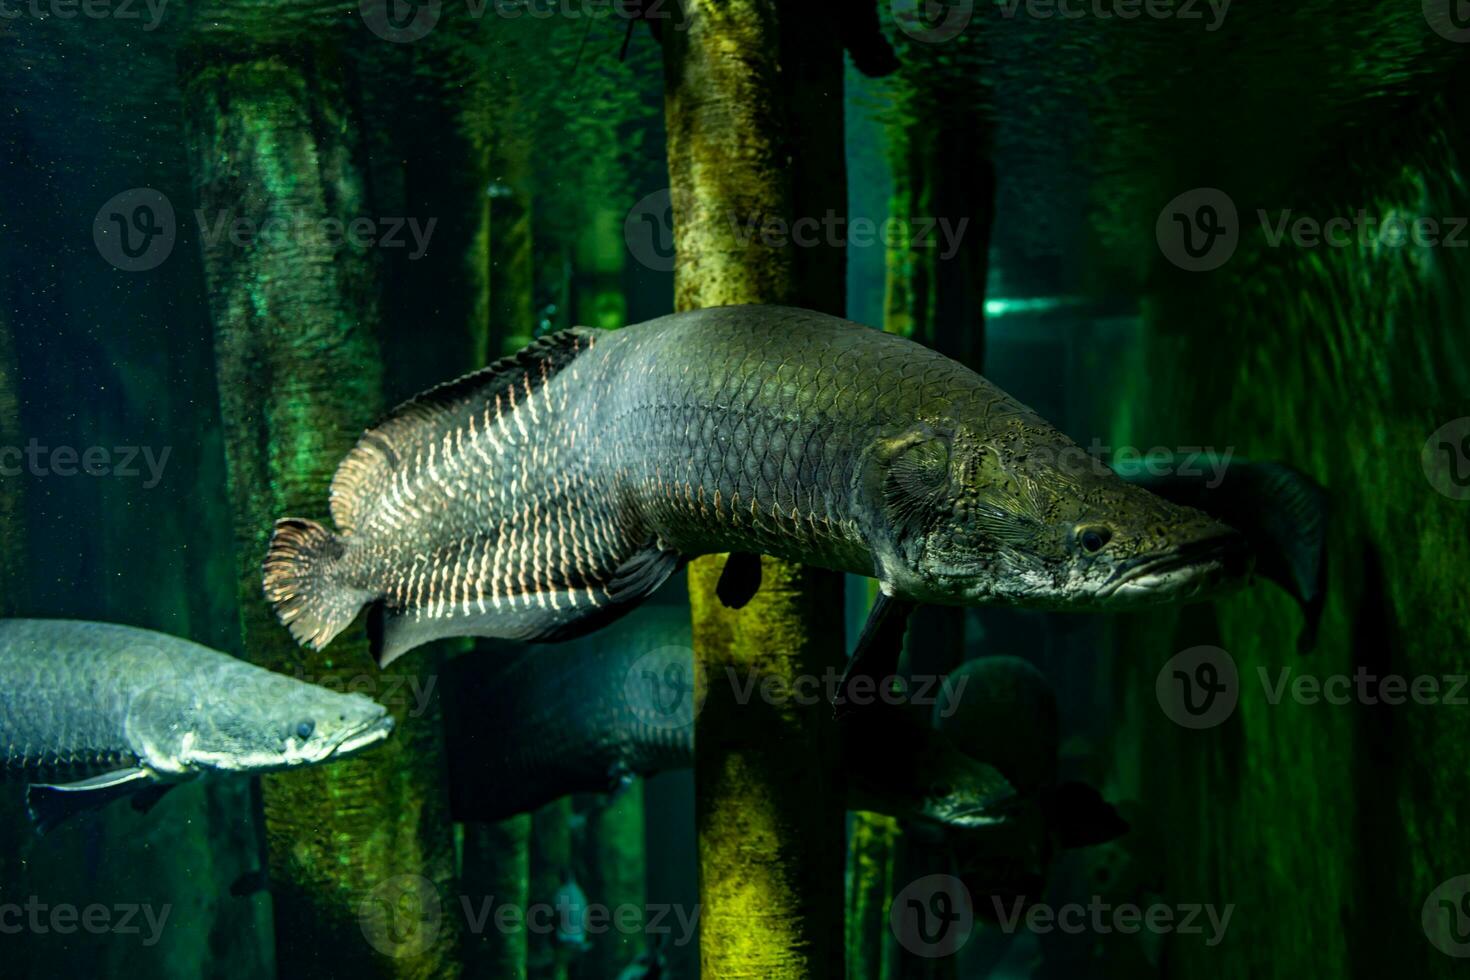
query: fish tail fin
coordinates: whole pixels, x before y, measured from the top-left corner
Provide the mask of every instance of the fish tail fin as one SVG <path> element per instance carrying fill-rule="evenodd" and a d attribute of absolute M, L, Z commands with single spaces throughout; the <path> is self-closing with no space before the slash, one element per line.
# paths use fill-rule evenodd
<path fill-rule="evenodd" d="M 350 624 L 371 595 L 342 582 L 335 573 L 347 548 L 341 538 L 317 522 L 294 518 L 283 518 L 275 523 L 263 567 L 263 589 L 280 622 L 287 627 L 299 643 L 320 650 Z"/>

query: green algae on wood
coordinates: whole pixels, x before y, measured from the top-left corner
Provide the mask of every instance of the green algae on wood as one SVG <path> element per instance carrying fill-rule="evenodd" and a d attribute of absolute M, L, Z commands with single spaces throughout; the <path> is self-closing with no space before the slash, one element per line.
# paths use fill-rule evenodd
<path fill-rule="evenodd" d="M 675 308 L 681 310 L 735 303 L 796 303 L 840 313 L 843 296 L 842 249 L 771 246 L 757 236 L 741 242 L 740 221 L 845 212 L 841 101 L 842 55 L 826 11 L 765 0 L 686 3 L 681 22 L 663 25 L 669 165 L 676 255 Z M 830 706 L 738 702 L 727 685 L 714 686 L 696 722 L 695 781 L 700 890 L 701 969 L 708 976 L 773 979 L 843 976 L 841 903 L 832 901 L 842 877 L 843 803 L 833 790 L 835 735 Z M 843 660 L 840 575 L 763 558 L 763 587 L 747 607 L 737 611 L 724 608 L 714 596 L 723 556 L 692 561 L 689 576 L 697 668 L 710 678 L 730 670 L 792 681 L 799 675 L 820 675 Z"/>
<path fill-rule="evenodd" d="M 379 674 L 370 664 L 361 627 L 340 638 L 327 652 L 298 649 L 261 599 L 259 565 L 273 520 L 286 512 L 322 513 L 334 466 L 381 407 L 380 354 L 372 332 L 378 302 L 372 257 L 351 242 L 338 249 L 315 235 L 267 235 L 242 248 L 225 237 L 201 242 L 213 329 L 246 650 L 254 662 L 323 683 L 367 685 L 378 692 L 404 680 L 423 660 Z M 279 970 L 286 976 L 439 977 L 458 974 L 458 918 L 452 914 L 418 920 L 407 934 L 389 930 L 379 919 L 403 911 L 384 903 L 404 896 L 453 904 L 452 860 L 439 715 L 399 713 L 399 729 L 385 746 L 342 764 L 262 779 Z M 199 47 L 185 54 L 181 67 L 191 162 L 199 207 L 205 214 L 299 227 L 304 222 L 347 221 L 371 212 L 361 172 L 359 131 L 345 65 L 331 46 L 306 44 L 254 51 L 238 42 L 227 50 Z"/>

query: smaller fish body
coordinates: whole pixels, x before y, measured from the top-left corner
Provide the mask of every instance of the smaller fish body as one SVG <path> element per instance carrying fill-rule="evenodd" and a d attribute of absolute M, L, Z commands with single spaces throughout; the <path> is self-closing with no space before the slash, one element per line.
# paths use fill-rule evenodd
<path fill-rule="evenodd" d="M 127 796 L 137 809 L 147 809 L 174 785 L 205 776 L 273 772 L 345 758 L 384 740 L 394 725 L 384 708 L 362 695 L 338 693 L 264 669 L 178 637 L 120 625 L 66 620 L 0 619 L 0 777 L 28 782 L 27 801 L 33 822 L 42 834 L 72 816 Z"/>
<path fill-rule="evenodd" d="M 693 766 L 694 723 L 704 692 L 695 686 L 693 653 L 687 646 L 687 629 L 655 620 L 648 609 L 638 629 L 612 626 L 601 641 L 523 650 L 498 663 L 479 657 L 460 657 L 450 662 L 445 707 L 450 734 L 450 798 L 456 820 L 489 822 L 532 810 L 575 792 L 614 792 L 634 777 Z M 994 768 L 898 710 L 853 712 L 839 727 L 841 766 L 849 808 L 870 810 L 942 826 L 983 826 L 1005 820 L 1015 791 Z"/>
<path fill-rule="evenodd" d="M 1024 659 L 1008 656 L 985 656 L 968 660 L 949 675 L 950 688 L 960 693 L 948 712 L 936 706 L 932 725 L 956 744 L 978 752 L 1015 786 L 1022 800 L 1009 821 L 984 833 L 947 832 L 945 838 L 960 875 L 976 900 L 977 915 L 993 909 L 996 898 L 1008 906 L 1018 895 L 1034 900 L 1044 888 L 1048 868 L 1058 851 L 1092 846 L 1113 840 L 1128 832 L 1129 825 L 1094 787 L 1075 782 L 1058 782 L 1059 718 L 1055 694 L 1044 674 Z"/>

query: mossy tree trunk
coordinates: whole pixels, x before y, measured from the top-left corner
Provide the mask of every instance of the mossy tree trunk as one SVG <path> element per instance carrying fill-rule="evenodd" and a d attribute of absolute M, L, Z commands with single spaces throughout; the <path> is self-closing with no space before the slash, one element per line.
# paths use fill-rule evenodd
<path fill-rule="evenodd" d="M 675 306 L 680 310 L 734 303 L 795 303 L 840 313 L 843 305 L 843 252 L 836 244 L 800 249 L 740 238 L 746 221 L 845 214 L 841 97 L 842 61 L 832 7 L 757 0 L 686 0 L 683 24 L 663 26 L 669 163 L 676 249 Z M 737 703 L 728 685 L 715 684 L 697 720 L 695 768 L 700 875 L 702 970 L 707 977 L 841 977 L 843 958 L 841 901 L 833 901 L 841 882 L 845 816 L 833 774 L 835 729 L 829 705 Z M 756 598 L 740 612 L 724 608 L 713 595 L 724 558 L 712 557 L 692 562 L 689 577 L 697 664 L 708 678 L 723 677 L 726 669 L 786 680 L 840 666 L 842 659 L 842 579 L 835 574 L 769 559 L 763 560 L 763 584 Z"/>
<path fill-rule="evenodd" d="M 360 136 L 344 65 L 335 48 L 310 43 L 263 47 L 235 36 L 196 43 L 180 63 L 197 203 L 211 222 L 221 215 L 295 229 L 238 247 L 227 236 L 201 242 L 214 335 L 231 500 L 234 517 L 245 647 L 254 662 L 323 683 L 358 683 L 380 692 L 395 689 L 424 659 L 411 657 L 381 675 L 370 663 L 361 627 L 351 629 L 318 654 L 297 647 L 260 597 L 260 565 L 273 519 L 285 514 L 325 517 L 327 486 L 337 463 L 381 408 L 380 352 L 373 333 L 378 301 L 373 259 L 360 245 L 335 245 L 300 229 L 331 219 L 346 222 L 372 213 L 362 175 Z M 444 788 L 442 732 L 437 710 L 420 715 L 399 711 L 399 728 L 389 743 L 355 760 L 262 779 L 279 967 L 282 976 L 439 977 L 457 974 L 458 920 L 452 878 L 453 849 Z M 423 904 L 436 891 L 444 914 Z"/>
<path fill-rule="evenodd" d="M 525 910 L 529 901 L 531 815 L 525 814 L 495 823 L 473 823 L 464 825 L 462 878 L 465 883 L 465 893 L 476 904 L 493 897 L 495 905 L 487 922 L 468 937 L 465 977 L 477 980 L 524 980 L 527 974 L 528 948 L 526 931 L 522 929 L 500 929 L 495 925 L 494 910 L 504 905 Z"/>
<path fill-rule="evenodd" d="M 901 832 L 898 820 L 889 816 L 864 812 L 855 813 L 849 840 L 847 908 L 847 976 L 853 980 L 878 980 L 885 975 L 885 937 L 887 930 L 889 903 L 895 890 L 894 858 Z"/>

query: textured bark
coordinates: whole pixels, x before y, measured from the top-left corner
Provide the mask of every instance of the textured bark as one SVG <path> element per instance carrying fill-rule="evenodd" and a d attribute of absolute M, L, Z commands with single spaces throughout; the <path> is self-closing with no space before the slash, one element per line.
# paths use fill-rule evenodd
<path fill-rule="evenodd" d="M 532 204 L 526 185 L 526 148 L 522 138 L 504 134 L 494 149 L 491 169 L 497 180 L 491 185 L 489 202 L 490 322 L 489 350 L 497 353 L 518 351 L 530 341 L 535 324 L 534 283 L 534 246 Z"/>
<path fill-rule="evenodd" d="M 379 350 L 371 331 L 377 315 L 377 288 L 371 256 L 352 244 L 338 248 L 307 235 L 285 233 L 239 249 L 226 238 L 201 241 L 214 334 L 246 649 L 255 662 L 319 682 L 358 683 L 381 694 L 414 669 L 432 670 L 432 662 L 418 657 L 379 675 L 368 659 L 360 626 L 318 654 L 297 647 L 260 597 L 260 562 L 273 519 L 288 512 L 324 516 L 327 486 L 337 462 L 381 408 Z M 416 717 L 399 711 L 399 729 L 387 745 L 355 760 L 262 779 L 279 967 L 282 976 L 434 977 L 455 975 L 459 916 L 453 914 L 452 848 L 443 783 L 442 733 L 437 709 Z M 262 50 L 239 42 L 227 49 L 195 48 L 182 61 L 182 80 L 197 203 L 211 222 L 219 213 L 257 221 L 350 220 L 370 214 L 361 172 L 359 135 L 343 67 L 330 48 L 302 46 Z M 403 901 L 428 895 L 410 883 L 424 879 L 450 914 L 405 916 Z M 376 924 L 378 943 L 367 941 Z"/>
<path fill-rule="evenodd" d="M 462 878 L 465 883 L 465 893 L 476 903 L 493 896 L 497 908 L 503 906 L 525 909 L 529 903 L 529 842 L 532 816 L 527 814 L 494 824 L 474 823 L 464 825 Z M 503 930 L 496 928 L 493 912 L 484 929 L 472 933 L 467 939 L 465 977 L 477 980 L 522 980 L 526 977 L 528 956 L 527 935 L 525 929 Z"/>
<path fill-rule="evenodd" d="M 851 980 L 877 980 L 884 975 L 884 951 L 890 899 L 894 892 L 894 853 L 900 837 L 900 827 L 896 818 L 865 812 L 855 812 L 852 817 L 849 845 L 847 909 L 847 977 Z"/>
<path fill-rule="evenodd" d="M 840 313 L 843 300 L 842 252 L 836 247 L 797 248 L 756 237 L 740 241 L 745 222 L 845 213 L 841 123 L 842 59 L 827 5 L 776 4 L 767 0 L 689 1 L 679 30 L 664 26 L 668 147 L 676 251 L 675 306 L 680 310 L 734 303 L 794 303 Z M 700 861 L 701 958 L 703 975 L 724 978 L 840 977 L 843 973 L 841 903 L 832 900 L 842 878 L 843 808 L 833 784 L 834 727 L 828 705 L 738 704 L 726 684 L 712 688 L 696 724 L 696 811 Z M 724 558 L 715 556 L 692 562 L 689 577 L 697 665 L 707 677 L 724 676 L 726 667 L 791 680 L 838 665 L 842 657 L 841 576 L 764 558 L 762 589 L 742 611 L 726 610 L 713 595 Z"/>

